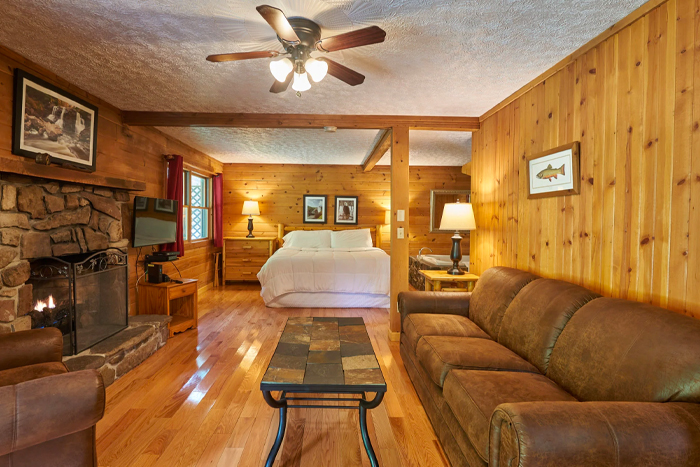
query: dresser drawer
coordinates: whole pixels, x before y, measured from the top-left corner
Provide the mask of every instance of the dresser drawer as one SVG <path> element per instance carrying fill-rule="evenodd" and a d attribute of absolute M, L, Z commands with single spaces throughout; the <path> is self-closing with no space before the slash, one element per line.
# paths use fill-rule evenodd
<path fill-rule="evenodd" d="M 225 280 L 234 281 L 245 281 L 250 280 L 252 281 L 257 280 L 257 275 L 260 270 L 260 267 L 227 267 L 225 273 Z"/>
<path fill-rule="evenodd" d="M 226 250 L 227 254 L 250 253 L 256 254 L 261 253 L 269 256 L 270 244 L 266 241 L 240 241 L 226 241 Z"/>
<path fill-rule="evenodd" d="M 168 289 L 169 297 L 170 300 L 186 296 L 191 295 L 196 291 L 197 285 L 195 282 L 190 284 L 185 284 L 176 287 L 172 287 Z"/>
<path fill-rule="evenodd" d="M 227 256 L 226 265 L 227 268 L 232 267 L 256 267 L 261 268 L 265 264 L 268 259 L 267 256 L 236 256 L 228 258 Z"/>

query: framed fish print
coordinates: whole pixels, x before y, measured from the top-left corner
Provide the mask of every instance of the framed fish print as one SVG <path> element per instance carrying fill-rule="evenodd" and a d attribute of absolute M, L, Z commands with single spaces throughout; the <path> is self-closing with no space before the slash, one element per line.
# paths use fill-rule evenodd
<path fill-rule="evenodd" d="M 324 224 L 327 222 L 327 195 L 303 195 L 303 223 Z"/>
<path fill-rule="evenodd" d="M 580 194 L 580 142 L 575 142 L 528 157 L 526 163 L 528 182 L 528 199 L 532 199 Z"/>
<path fill-rule="evenodd" d="M 96 144 L 98 111 L 97 107 L 59 88 L 20 69 L 15 70 L 15 80 L 12 153 L 34 159 L 39 155 L 50 155 L 50 161 L 71 168 L 89 171 L 95 171 L 97 148 Z"/>

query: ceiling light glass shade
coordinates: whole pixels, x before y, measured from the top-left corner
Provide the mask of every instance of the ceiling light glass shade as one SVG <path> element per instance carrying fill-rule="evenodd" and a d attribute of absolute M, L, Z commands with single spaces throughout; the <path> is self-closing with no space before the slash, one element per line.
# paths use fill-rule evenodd
<path fill-rule="evenodd" d="M 284 82 L 289 74 L 293 69 L 293 64 L 290 59 L 286 57 L 280 60 L 270 62 L 270 69 L 273 76 L 280 82 Z"/>
<path fill-rule="evenodd" d="M 326 76 L 328 69 L 328 63 L 323 60 L 318 60 L 313 58 L 309 58 L 305 64 L 305 68 L 309 75 L 310 75 L 314 82 L 319 82 Z"/>
<path fill-rule="evenodd" d="M 292 88 L 295 91 L 301 92 L 309 90 L 311 87 L 308 77 L 307 73 L 300 74 L 295 72 L 293 81 Z"/>

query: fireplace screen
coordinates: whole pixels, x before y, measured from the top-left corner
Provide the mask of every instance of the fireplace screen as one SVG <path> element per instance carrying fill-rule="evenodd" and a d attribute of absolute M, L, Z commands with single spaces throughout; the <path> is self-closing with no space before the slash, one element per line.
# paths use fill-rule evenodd
<path fill-rule="evenodd" d="M 33 287 L 34 308 L 31 314 L 32 328 L 55 327 L 62 331 L 64 339 L 63 355 L 73 355 L 81 352 L 127 327 L 128 313 L 128 255 L 118 250 L 110 249 L 89 256 L 81 255 L 58 258 L 43 258 L 32 261 L 30 283 Z"/>

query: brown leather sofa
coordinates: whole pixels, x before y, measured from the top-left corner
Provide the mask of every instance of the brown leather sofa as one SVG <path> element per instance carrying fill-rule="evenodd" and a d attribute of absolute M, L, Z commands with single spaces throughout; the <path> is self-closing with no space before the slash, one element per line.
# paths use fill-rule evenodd
<path fill-rule="evenodd" d="M 0 467 L 96 467 L 95 426 L 104 414 L 105 400 L 105 391 L 101 375 L 92 369 L 70 373 L 62 362 L 63 339 L 60 331 L 54 327 L 13 333 L 0 336 Z"/>
<path fill-rule="evenodd" d="M 452 466 L 682 466 L 700 466 L 700 321 L 643 303 L 607 298 L 567 282 L 545 279 L 514 269 L 498 267 L 485 271 L 472 293 L 409 292 L 399 294 L 399 310 L 402 316 L 401 353 L 404 364 Z"/>

